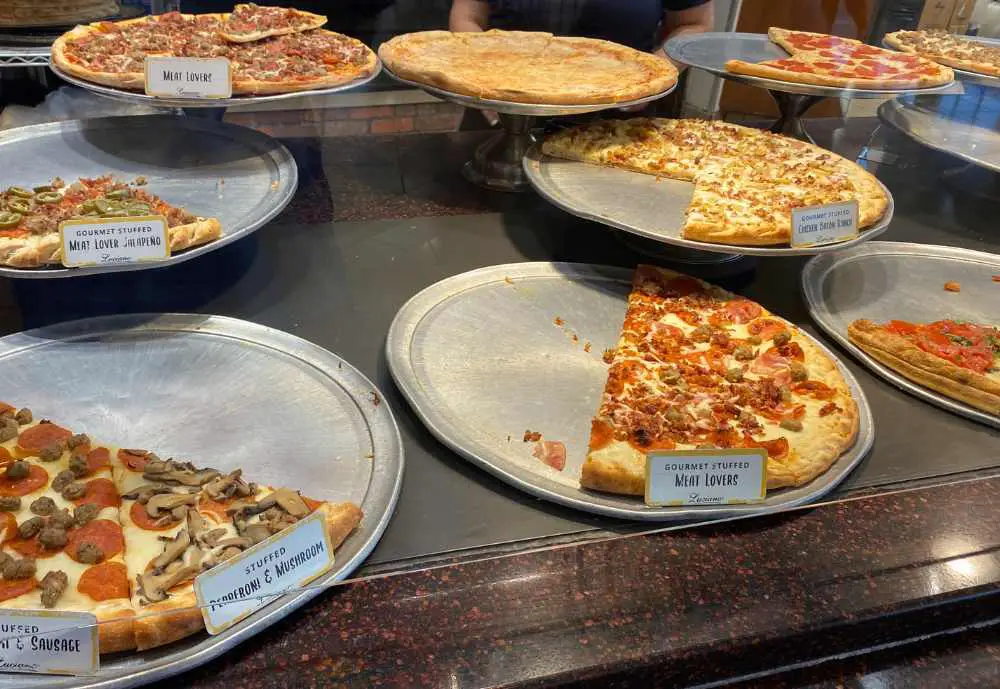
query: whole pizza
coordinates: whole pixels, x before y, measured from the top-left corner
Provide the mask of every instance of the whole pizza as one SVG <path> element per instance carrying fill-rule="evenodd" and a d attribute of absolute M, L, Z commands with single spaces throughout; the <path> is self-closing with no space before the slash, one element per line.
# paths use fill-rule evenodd
<path fill-rule="evenodd" d="M 232 66 L 234 95 L 267 95 L 334 87 L 369 76 L 379 67 L 375 54 L 361 42 L 341 34 L 319 28 L 325 21 L 324 17 L 290 9 L 240 5 L 230 14 L 182 14 L 174 12 L 119 22 L 100 22 L 77 27 L 57 39 L 52 48 L 52 60 L 58 68 L 68 74 L 93 83 L 130 90 L 142 90 L 144 86 L 144 61 L 148 55 L 199 58 L 228 58 Z"/>
<path fill-rule="evenodd" d="M 691 277 L 653 266 L 639 266 L 636 272 L 619 341 L 615 349 L 605 354 L 610 367 L 600 407 L 593 420 L 588 453 L 581 475 L 582 487 L 608 492 L 638 495 L 644 494 L 647 455 L 654 451 L 724 448 L 764 448 L 767 453 L 767 489 L 803 485 L 826 471 L 855 441 L 859 423 L 858 407 L 836 362 L 792 324 L 772 314 L 757 303 Z"/>
<path fill-rule="evenodd" d="M 856 89 L 902 89 L 923 88 L 947 84 L 955 78 L 950 68 L 916 55 L 904 54 L 871 46 L 856 40 L 823 34 L 771 27 L 768 32 L 769 39 L 790 53 L 788 58 L 755 63 L 736 59 L 727 61 L 726 70 L 733 73 L 798 83 Z"/>
<path fill-rule="evenodd" d="M 917 55 L 951 67 L 991 76 L 1000 76 L 1000 46 L 990 45 L 965 37 L 959 36 L 940 30 L 920 30 L 918 31 L 898 31 L 887 34 L 884 39 L 886 44 L 903 52 Z"/>
<path fill-rule="evenodd" d="M 388 68 L 399 77 L 452 92 L 485 99 L 522 103 L 582 105 L 630 101 L 664 92 L 676 84 L 677 71 L 667 60 L 614 43 L 590 38 L 560 37 L 541 32 L 490 30 L 482 33 L 429 31 L 406 34 L 394 38 L 379 47 L 379 56 Z"/>
<path fill-rule="evenodd" d="M 315 512 L 322 512 L 335 548 L 361 523 L 362 511 L 353 504 L 315 501 L 287 488 L 263 486 L 249 481 L 239 469 L 226 473 L 174 459 L 164 459 L 147 450 L 114 448 L 78 431 L 35 416 L 31 410 L 0 403 L 0 608 L 90 612 L 99 620 L 100 653 L 153 648 L 201 631 L 204 622 L 193 589 L 194 578 Z"/>
<path fill-rule="evenodd" d="M 743 245 L 776 245 L 789 243 L 791 236 L 791 211 L 795 208 L 857 200 L 859 207 L 859 230 L 871 226 L 883 216 L 888 204 L 888 195 L 876 178 L 855 163 L 811 144 L 752 128 L 716 121 L 689 119 L 634 118 L 622 120 L 597 121 L 564 129 L 546 138 L 541 149 L 546 155 L 694 182 L 694 192 L 682 230 L 683 237 L 704 242 Z"/>

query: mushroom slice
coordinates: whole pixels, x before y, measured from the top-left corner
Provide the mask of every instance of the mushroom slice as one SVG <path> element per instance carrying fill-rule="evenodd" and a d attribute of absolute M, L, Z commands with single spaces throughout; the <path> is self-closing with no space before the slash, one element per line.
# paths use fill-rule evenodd
<path fill-rule="evenodd" d="M 242 470 L 238 469 L 226 475 L 218 477 L 204 486 L 205 492 L 214 500 L 221 500 L 236 497 L 247 497 L 252 495 L 254 491 L 252 485 L 247 483 L 241 478 Z"/>
<path fill-rule="evenodd" d="M 197 501 L 197 494 L 178 493 L 169 493 L 152 496 L 146 504 L 146 510 L 150 517 L 156 518 L 164 515 L 162 513 L 169 513 L 177 507 L 195 505 Z"/>
<path fill-rule="evenodd" d="M 275 491 L 273 495 L 278 505 L 287 513 L 297 518 L 301 518 L 307 516 L 311 511 L 302 498 L 297 492 L 288 489 L 282 488 Z"/>
<path fill-rule="evenodd" d="M 214 547 L 219 548 L 237 547 L 241 549 L 245 549 L 251 546 L 252 544 L 248 538 L 240 537 L 232 537 L 230 538 L 217 541 Z"/>
<path fill-rule="evenodd" d="M 147 503 L 150 498 L 155 495 L 163 494 L 172 492 L 172 488 L 166 485 L 153 483 L 154 484 L 144 484 L 121 496 L 124 499 L 136 500 L 143 504 Z"/>
<path fill-rule="evenodd" d="M 168 572 L 156 574 L 152 570 L 142 574 L 138 575 L 137 579 L 140 593 L 147 600 L 152 603 L 163 601 L 167 598 L 167 591 L 174 586 L 197 575 L 201 571 L 194 567 L 180 567 Z"/>
<path fill-rule="evenodd" d="M 148 462 L 145 466 L 143 474 L 145 478 L 155 481 L 160 481 L 170 483 L 176 483 L 186 486 L 202 486 L 214 480 L 220 476 L 220 472 L 213 469 L 205 469 L 199 470 L 190 463 L 183 463 L 172 460 L 157 460 Z"/>
<path fill-rule="evenodd" d="M 190 533 L 192 540 L 196 540 L 203 536 L 205 531 L 209 529 L 209 522 L 195 510 L 189 510 L 187 516 L 187 529 Z"/>
<path fill-rule="evenodd" d="M 258 523 L 246 526 L 241 533 L 246 539 L 250 540 L 252 544 L 256 544 L 265 540 L 272 535 L 271 529 L 265 524 Z"/>
<path fill-rule="evenodd" d="M 161 554 L 152 561 L 153 572 L 161 573 L 170 563 L 180 558 L 191 544 L 190 535 L 186 529 L 180 531 L 174 539 L 168 543 Z"/>
<path fill-rule="evenodd" d="M 223 528 L 218 528 L 207 532 L 201 536 L 200 540 L 210 547 L 215 547 L 218 542 L 228 534 L 227 530 Z"/>

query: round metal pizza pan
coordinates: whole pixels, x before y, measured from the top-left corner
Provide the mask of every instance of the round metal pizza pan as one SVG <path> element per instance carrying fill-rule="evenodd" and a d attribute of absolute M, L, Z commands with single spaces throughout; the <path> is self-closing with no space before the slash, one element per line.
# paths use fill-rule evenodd
<path fill-rule="evenodd" d="M 469 108 L 493 111 L 504 114 L 530 116 L 557 116 L 583 114 L 616 108 L 630 107 L 647 103 L 663 98 L 676 88 L 676 83 L 664 91 L 638 99 L 618 102 L 578 105 L 533 104 L 487 99 L 457 93 L 400 77 L 386 67 L 385 73 L 400 83 L 424 90 L 428 93 Z"/>
<path fill-rule="evenodd" d="M 297 98 L 331 95 L 363 86 L 377 77 L 381 70 L 381 62 L 377 60 L 376 67 L 370 75 L 335 87 L 270 95 L 254 96 L 238 96 L 222 99 L 170 98 L 149 96 L 142 92 L 135 92 L 96 84 L 65 73 L 54 64 L 49 66 L 54 73 L 67 82 L 106 97 L 125 102 L 153 107 L 174 108 L 225 108 L 281 101 Z"/>
<path fill-rule="evenodd" d="M 502 480 L 534 496 L 591 513 L 632 520 L 663 521 L 733 517 L 786 509 L 819 499 L 841 482 L 869 451 L 874 440 L 874 425 L 866 398 L 855 378 L 823 343 L 813 340 L 838 366 L 860 408 L 860 432 L 854 445 L 825 473 L 803 487 L 772 491 L 761 504 L 711 507 L 649 507 L 638 497 L 610 495 L 581 489 L 578 482 L 589 439 L 591 418 L 597 410 L 608 372 L 601 353 L 617 343 L 633 273 L 627 269 L 580 264 L 536 262 L 491 266 L 448 278 L 420 292 L 401 308 L 390 327 L 386 347 L 388 364 L 395 381 L 421 420 L 440 441 L 469 461 Z M 521 441 L 526 430 L 541 432 L 546 440 L 563 442 L 567 450 L 567 465 L 561 473 L 532 457 L 532 444 Z"/>
<path fill-rule="evenodd" d="M 379 390 L 360 372 L 337 355 L 287 333 L 245 321 L 220 316 L 149 314 L 86 319 L 0 338 L 0 360 L 4 399 L 31 406 L 35 414 L 59 420 L 114 445 L 153 448 L 162 456 L 181 457 L 226 471 L 242 467 L 250 480 L 295 488 L 312 498 L 356 502 L 366 514 L 360 526 L 337 551 L 335 568 L 306 589 L 283 596 L 242 622 L 215 637 L 202 633 L 160 649 L 104 657 L 97 676 L 74 678 L 0 674 L 0 689 L 60 688 L 105 689 L 137 686 L 183 672 L 213 659 L 293 612 L 330 585 L 347 578 L 373 550 L 392 516 L 403 478 L 404 458 L 400 432 Z"/>
<path fill-rule="evenodd" d="M 17 26 L 11 25 L 0 26 L 0 37 L 9 32 L 26 32 L 32 30 L 44 30 L 48 33 L 53 33 L 52 39 L 56 38 L 62 31 L 67 31 L 79 24 L 84 24 L 102 21 L 121 21 L 135 18 L 144 14 L 145 10 L 142 6 L 128 5 L 122 5 L 117 13 L 113 15 L 99 15 L 77 21 L 69 21 L 62 19 L 56 19 L 45 21 L 26 22 Z"/>
<path fill-rule="evenodd" d="M 203 119 L 168 115 L 102 118 L 49 123 L 18 128 L 0 133 L 0 153 L 6 160 L 18 162 L 0 169 L 0 187 L 41 185 L 58 176 L 69 183 L 78 178 L 112 174 L 127 182 L 144 175 L 148 181 L 147 190 L 200 216 L 219 218 L 224 235 L 215 242 L 172 255 L 167 260 L 118 266 L 26 269 L 0 267 L 0 276 L 16 278 L 58 278 L 165 267 L 188 261 L 248 236 L 278 215 L 291 200 L 298 185 L 298 166 L 289 151 L 273 138 L 241 126 Z"/>
<path fill-rule="evenodd" d="M 997 285 L 991 277 L 1000 273 L 1000 256 L 961 248 L 898 242 L 873 242 L 837 253 L 814 257 L 804 267 L 801 279 L 803 294 L 811 315 L 818 325 L 871 370 L 902 390 L 952 412 L 1000 429 L 1000 418 L 916 384 L 873 359 L 848 339 L 847 328 L 852 321 L 863 318 L 882 323 L 895 319 L 917 322 L 951 319 L 983 323 L 999 323 Z M 961 291 L 957 293 L 944 291 L 943 284 L 952 280 L 960 281 Z"/>
<path fill-rule="evenodd" d="M 688 34 L 675 37 L 667 41 L 664 49 L 673 60 L 711 73 L 730 80 L 780 92 L 836 98 L 878 98 L 915 92 L 924 93 L 961 92 L 961 85 L 954 82 L 938 86 L 915 89 L 859 89 L 802 84 L 747 75 L 737 74 L 727 71 L 724 64 L 729 60 L 737 59 L 749 62 L 758 62 L 786 58 L 789 54 L 779 46 L 769 40 L 766 34 L 735 32 L 709 32 L 700 34 Z"/>
<path fill-rule="evenodd" d="M 558 207 L 576 216 L 657 241 L 696 250 L 716 253 L 773 256 L 810 255 L 836 251 L 868 241 L 886 231 L 893 217 L 894 203 L 891 193 L 883 186 L 889 204 L 881 219 L 853 239 L 835 244 L 797 248 L 789 246 L 768 247 L 710 243 L 687 239 L 681 236 L 681 230 L 694 188 L 693 183 L 648 175 L 625 170 L 554 158 L 543 154 L 539 146 L 535 144 L 525 156 L 523 162 L 528 179 L 541 196 Z"/>
<path fill-rule="evenodd" d="M 955 79 L 962 82 L 971 83 L 994 87 L 1000 87 L 1000 77 L 980 73 L 953 67 L 952 68 L 955 74 Z M 1000 47 L 1000 39 L 977 36 L 960 36 L 960 38 L 966 39 L 975 42 L 984 44 L 991 47 Z M 897 49 L 888 44 L 883 39 L 882 47 L 891 50 Z"/>
<path fill-rule="evenodd" d="M 1000 111 L 1000 91 L 975 86 L 980 93 L 970 93 L 966 97 L 950 96 L 918 97 L 911 96 L 888 101 L 880 105 L 877 112 L 882 121 L 923 145 L 995 172 L 1000 172 L 1000 134 L 996 129 L 996 121 Z"/>

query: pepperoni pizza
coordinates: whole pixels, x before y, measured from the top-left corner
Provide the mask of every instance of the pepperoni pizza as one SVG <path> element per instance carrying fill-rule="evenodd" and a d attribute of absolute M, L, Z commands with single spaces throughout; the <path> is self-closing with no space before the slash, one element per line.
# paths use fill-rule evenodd
<path fill-rule="evenodd" d="M 854 443 L 860 421 L 857 406 L 836 363 L 798 329 L 756 303 L 696 279 L 654 266 L 639 266 L 635 276 L 620 340 L 609 357 L 611 366 L 599 410 L 593 420 L 588 454 L 581 474 L 582 487 L 619 494 L 644 494 L 646 457 L 650 451 L 720 448 L 764 448 L 767 452 L 767 489 L 803 485 L 823 473 Z"/>
<path fill-rule="evenodd" d="M 1000 76 L 1000 48 L 995 44 L 988 44 L 968 37 L 955 35 L 941 30 L 927 30 L 909 31 L 903 30 L 887 34 L 884 39 L 886 44 L 903 52 L 918 55 L 951 67 L 991 76 Z"/>
<path fill-rule="evenodd" d="M 100 22 L 76 27 L 56 40 L 52 48 L 52 60 L 58 68 L 71 75 L 90 82 L 130 90 L 143 90 L 145 82 L 144 62 L 149 55 L 200 58 L 228 58 L 232 65 L 234 95 L 265 95 L 334 87 L 369 76 L 378 68 L 375 53 L 359 41 L 341 34 L 318 28 L 303 30 L 311 24 L 289 24 L 265 9 L 247 5 L 238 15 L 212 14 L 191 15 L 174 12 L 119 22 Z M 254 31 L 255 24 L 262 26 L 260 31 Z"/>
<path fill-rule="evenodd" d="M 918 56 L 877 48 L 852 39 L 811 32 L 795 31 L 771 27 L 767 37 L 791 54 L 786 58 L 755 63 L 736 59 L 725 62 L 726 70 L 733 73 L 798 83 L 856 89 L 899 89 L 922 88 L 947 84 L 955 78 L 951 68 Z"/>
<path fill-rule="evenodd" d="M 849 324 L 848 335 L 850 340 L 877 361 L 917 383 L 991 414 L 1000 416 L 1000 327 L 989 325 L 944 320 L 927 323 L 913 323 L 895 319 L 883 325 L 862 319 Z"/>
<path fill-rule="evenodd" d="M 31 411 L 0 403 L 0 608 L 93 612 L 99 621 L 99 641 L 101 653 L 157 647 L 203 629 L 202 614 L 196 606 L 193 578 L 316 511 L 324 513 L 334 546 L 338 547 L 361 521 L 361 509 L 350 503 L 335 504 L 308 499 L 289 489 L 260 486 L 246 481 L 239 470 L 227 474 L 172 459 L 164 460 L 145 450 L 118 450 L 44 419 L 36 422 Z"/>

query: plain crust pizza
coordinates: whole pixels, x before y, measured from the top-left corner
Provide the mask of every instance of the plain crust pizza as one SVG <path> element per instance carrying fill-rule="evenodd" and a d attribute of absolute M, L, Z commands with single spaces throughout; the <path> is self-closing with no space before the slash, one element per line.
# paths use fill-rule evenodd
<path fill-rule="evenodd" d="M 882 325 L 862 318 L 851 323 L 848 329 L 849 339 L 875 360 L 918 384 L 996 416 L 1000 416 L 1000 328 L 990 325 L 944 320 L 927 323 L 915 323 L 895 319 Z"/>
<path fill-rule="evenodd" d="M 858 229 L 862 230 L 882 219 L 888 205 L 888 194 L 875 177 L 853 162 L 811 144 L 756 129 L 717 121 L 686 119 L 635 118 L 623 120 L 598 121 L 561 130 L 546 138 L 541 148 L 545 155 L 693 182 L 695 187 L 681 232 L 684 238 L 705 242 L 738 245 L 777 245 L 791 242 L 791 209 L 855 200 L 859 203 Z"/>
<path fill-rule="evenodd" d="M 609 357 L 610 368 L 600 407 L 593 420 L 588 454 L 581 475 L 581 487 L 636 496 L 644 494 L 647 456 L 650 451 L 720 448 L 764 448 L 767 453 L 767 489 L 804 485 L 827 470 L 855 441 L 859 423 L 858 407 L 836 363 L 793 325 L 767 311 L 759 304 L 688 276 L 652 266 L 638 266 L 619 342 Z"/>
<path fill-rule="evenodd" d="M 388 68 L 399 77 L 452 92 L 484 99 L 522 103 L 579 105 L 624 102 L 660 94 L 677 84 L 677 69 L 667 60 L 614 43 L 591 38 L 561 37 L 541 32 L 491 30 L 484 32 L 425 31 L 398 36 L 379 46 L 379 56 Z"/>
<path fill-rule="evenodd" d="M 768 30 L 768 38 L 790 54 L 785 58 L 755 63 L 736 59 L 727 61 L 725 67 L 731 73 L 812 85 L 859 89 L 903 89 L 926 88 L 950 83 L 954 78 L 954 72 L 948 67 L 915 55 L 904 54 L 871 46 L 856 40 L 812 32 L 794 31 L 773 27 Z"/>
<path fill-rule="evenodd" d="M 193 578 L 317 511 L 324 515 L 332 543 L 336 549 L 359 524 L 363 515 L 357 505 L 312 500 L 291 489 L 257 485 L 247 480 L 239 470 L 226 473 L 174 459 L 162 459 L 148 450 L 117 449 L 45 419 L 36 419 L 31 411 L 0 403 L 0 608 L 91 612 L 98 618 L 100 653 L 153 648 L 203 630 L 203 617 L 196 605 Z"/>
<path fill-rule="evenodd" d="M 917 31 L 898 31 L 887 34 L 884 40 L 886 44 L 898 50 L 919 56 L 947 66 L 990 76 L 1000 76 L 1000 46 L 985 44 L 967 37 L 959 36 L 940 30 L 919 30 Z"/>
<path fill-rule="evenodd" d="M 266 95 L 335 87 L 370 76 L 379 66 L 374 53 L 358 40 L 320 28 L 283 33 L 268 21 L 264 33 L 281 34 L 251 41 L 242 33 L 236 37 L 245 42 L 232 42 L 222 36 L 225 31 L 243 30 L 244 21 L 234 25 L 227 14 L 183 14 L 172 12 L 119 22 L 99 22 L 77 27 L 57 39 L 52 48 L 52 62 L 65 73 L 93 83 L 129 90 L 143 90 L 145 82 L 144 62 L 147 55 L 201 58 L 228 58 L 233 66 L 233 95 Z"/>

